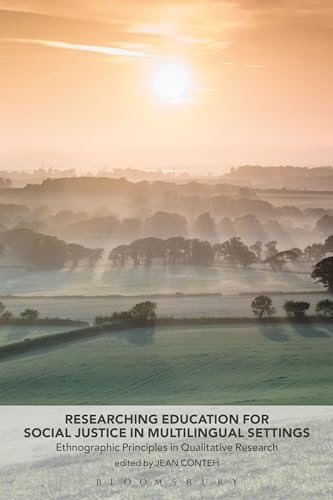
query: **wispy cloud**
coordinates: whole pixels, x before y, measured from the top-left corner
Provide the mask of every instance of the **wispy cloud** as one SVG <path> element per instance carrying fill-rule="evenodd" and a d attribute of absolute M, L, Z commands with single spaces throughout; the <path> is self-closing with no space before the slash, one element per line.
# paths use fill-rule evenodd
<path fill-rule="evenodd" d="M 97 53 L 113 56 L 132 57 L 140 58 L 144 57 L 148 57 L 148 54 L 142 51 L 126 49 L 122 48 L 105 46 L 78 44 L 70 43 L 62 41 L 56 41 L 33 39 L 22 39 L 18 38 L 14 39 L 8 39 L 6 40 L 19 43 L 27 43 L 49 47 L 54 48 Z"/>
<path fill-rule="evenodd" d="M 202 37 L 188 36 L 183 34 L 179 28 L 176 23 L 170 22 L 163 22 L 161 23 L 150 24 L 148 23 L 144 24 L 140 24 L 132 26 L 128 31 L 129 33 L 153 35 L 168 38 L 182 44 L 192 44 L 194 45 L 207 44 L 211 42 L 211 38 L 206 37 Z"/>

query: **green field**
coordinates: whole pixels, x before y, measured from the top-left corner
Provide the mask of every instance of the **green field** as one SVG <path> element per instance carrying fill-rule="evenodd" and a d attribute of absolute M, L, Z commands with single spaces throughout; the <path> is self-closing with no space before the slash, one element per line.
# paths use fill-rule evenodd
<path fill-rule="evenodd" d="M 54 324 L 56 325 L 38 323 L 27 325 L 19 324 L 15 324 L 13 321 L 13 324 L 8 324 L 0 325 L 0 346 L 7 345 L 13 343 L 19 342 L 23 340 L 28 339 L 44 336 L 61 332 L 68 330 L 71 326 L 64 324 Z"/>
<path fill-rule="evenodd" d="M 332 324 L 283 324 L 271 325 L 259 324 L 158 326 L 153 328 L 138 328 L 55 346 L 46 347 L 33 353 L 11 357 L 0 362 L 0 396 L 2 404 L 216 404 L 333 404 L 333 339 Z"/>

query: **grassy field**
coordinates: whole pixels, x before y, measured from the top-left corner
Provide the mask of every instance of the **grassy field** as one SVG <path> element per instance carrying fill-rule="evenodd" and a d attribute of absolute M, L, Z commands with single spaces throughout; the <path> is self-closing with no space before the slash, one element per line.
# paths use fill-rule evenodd
<path fill-rule="evenodd" d="M 332 384 L 333 380 L 333 342 L 332 325 L 315 324 L 250 325 L 236 324 L 232 325 L 205 325 L 159 326 L 151 329 L 143 328 L 128 330 L 63 345 L 45 348 L 32 354 L 19 355 L 0 362 L 0 396 L 2 404 L 223 404 L 333 404 Z"/>
<path fill-rule="evenodd" d="M 30 339 L 38 337 L 52 334 L 65 331 L 69 329 L 69 326 L 63 325 L 53 325 L 33 324 L 29 325 L 9 324 L 0 325 L 0 346 L 18 342 L 22 341 L 28 338 Z"/>

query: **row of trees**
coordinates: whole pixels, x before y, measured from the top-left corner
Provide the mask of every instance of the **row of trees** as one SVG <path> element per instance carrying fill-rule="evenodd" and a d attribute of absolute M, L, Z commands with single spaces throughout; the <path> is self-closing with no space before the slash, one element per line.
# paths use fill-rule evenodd
<path fill-rule="evenodd" d="M 129 321 L 140 324 L 148 323 L 156 319 L 157 314 L 157 304 L 152 301 L 149 300 L 135 304 L 131 309 L 120 312 L 115 312 L 110 316 L 95 316 L 95 324 L 98 325 L 108 324 L 118 320 Z M 276 312 L 272 299 L 266 295 L 259 295 L 251 302 L 251 308 L 254 315 L 260 318 L 267 317 L 272 317 Z M 290 300 L 285 302 L 283 307 L 288 317 L 298 319 L 304 319 L 308 310 L 310 309 L 311 303 L 304 301 L 296 301 Z M 325 299 L 317 303 L 315 310 L 318 316 L 328 318 L 333 318 L 333 300 Z M 38 310 L 27 308 L 20 314 L 20 318 L 29 321 L 36 321 L 39 317 Z M 2 302 L 0 302 L 0 320 L 8 320 L 14 317 L 6 308 Z"/>
<path fill-rule="evenodd" d="M 114 265 L 122 266 L 132 261 L 135 266 L 142 265 L 150 265 L 155 258 L 161 259 L 164 264 L 189 264 L 196 265 L 227 264 L 233 266 L 239 266 L 245 269 L 255 263 L 261 263 L 269 265 L 273 271 L 280 271 L 286 263 L 299 261 L 316 262 L 321 259 L 329 252 L 333 252 L 333 236 L 331 236 L 322 244 L 314 244 L 307 247 L 303 251 L 298 248 L 292 248 L 285 251 L 279 251 L 275 239 L 264 244 L 259 240 L 249 247 L 238 237 L 233 237 L 222 243 L 212 245 L 209 241 L 197 239 L 187 239 L 183 237 L 174 237 L 163 239 L 153 237 L 138 239 L 127 245 L 121 245 L 113 249 L 108 257 Z M 84 260 L 89 266 L 94 266 L 103 254 L 103 248 L 88 248 L 76 243 L 68 243 L 56 237 L 39 233 L 29 229 L 17 229 L 0 232 L 0 252 L 4 255 L 15 256 L 33 269 L 59 269 L 67 265 L 75 267 Z"/>
<path fill-rule="evenodd" d="M 109 258 L 115 266 L 124 266 L 130 262 L 137 266 L 141 265 L 150 266 L 154 259 L 159 259 L 164 265 L 175 264 L 210 265 L 214 263 L 220 264 L 225 263 L 235 267 L 240 266 L 245 269 L 252 264 L 259 262 L 270 265 L 272 269 L 276 271 L 281 270 L 284 264 L 297 261 L 304 253 L 298 248 L 280 252 L 276 248 L 276 242 L 270 242 L 266 244 L 266 251 L 269 256 L 265 260 L 261 260 L 261 241 L 250 247 L 244 244 L 240 238 L 233 238 L 221 244 L 212 245 L 208 242 L 195 239 L 185 239 L 181 237 L 176 237 L 165 240 L 157 238 L 151 238 L 139 239 L 128 245 L 122 245 L 112 249 Z M 311 277 L 316 281 L 320 282 L 331 291 L 333 290 L 333 257 L 327 257 L 316 264 Z M 333 235 L 324 243 L 325 253 L 333 250 Z"/>
<path fill-rule="evenodd" d="M 96 325 L 106 324 L 116 320 L 123 320 L 132 321 L 138 323 L 143 323 L 151 321 L 156 318 L 157 304 L 151 301 L 145 301 L 140 303 L 135 304 L 130 310 L 119 312 L 115 312 L 110 316 L 96 316 L 95 321 Z"/>
<path fill-rule="evenodd" d="M 333 251 L 333 236 L 329 236 L 324 244 L 314 244 L 302 250 L 298 248 L 294 248 L 284 251 L 278 251 L 276 241 L 271 241 L 265 244 L 259 241 L 250 246 L 245 245 L 240 237 L 234 237 L 224 242 L 213 245 L 207 241 L 196 239 L 186 239 L 182 237 L 173 237 L 166 240 L 151 237 L 136 240 L 130 244 L 118 246 L 111 251 L 109 258 L 115 265 L 122 266 L 131 261 L 136 265 L 151 265 L 153 258 L 161 258 L 164 264 L 177 264 L 210 265 L 214 263 L 220 264 L 224 263 L 234 266 L 240 266 L 245 269 L 255 263 L 261 263 L 268 264 L 275 271 L 281 270 L 286 263 L 302 260 L 309 261 L 317 261 L 327 253 Z M 103 256 L 103 249 L 99 248 L 91 249 L 75 243 L 68 243 L 53 236 L 46 235 L 26 229 L 18 229 L 0 233 L 0 250 L 5 254 L 15 255 L 33 268 L 42 269 L 59 269 L 70 263 L 74 268 L 81 261 L 87 261 L 89 266 L 93 266 Z"/>
<path fill-rule="evenodd" d="M 96 316 L 95 321 L 96 325 L 108 324 L 118 320 L 131 321 L 137 323 L 146 323 L 152 321 L 156 318 L 157 304 L 149 300 L 134 305 L 131 309 L 121 312 L 115 312 L 110 316 Z M 266 295 L 259 295 L 251 302 L 251 308 L 253 312 L 257 317 L 262 318 L 265 316 L 272 317 L 276 312 L 272 299 Z M 311 303 L 304 301 L 296 301 L 290 300 L 285 302 L 283 307 L 288 317 L 300 320 L 305 318 L 306 312 L 310 309 Z M 318 316 L 328 318 L 333 318 L 333 301 L 326 299 L 317 303 L 315 311 Z"/>
<path fill-rule="evenodd" d="M 0 235 L 0 250 L 3 255 L 7 254 L 15 256 L 26 264 L 35 269 L 60 269 L 64 267 L 66 263 L 70 263 L 73 267 L 77 266 L 80 261 L 85 260 L 92 266 L 103 256 L 103 249 L 98 248 L 94 249 L 88 248 L 78 244 L 68 243 L 56 237 L 40 233 L 27 229 L 17 229 L 1 232 Z"/>
<path fill-rule="evenodd" d="M 166 264 L 200 264 L 205 265 L 227 263 L 233 266 L 239 266 L 246 268 L 255 263 L 269 264 L 274 271 L 280 271 L 285 264 L 302 260 L 309 262 L 315 262 L 321 259 L 329 252 L 333 252 L 333 235 L 322 244 L 314 244 L 305 248 L 303 252 L 300 248 L 294 248 L 284 251 L 279 251 L 277 247 L 277 241 L 270 241 L 264 245 L 260 240 L 248 247 L 239 237 L 234 237 L 224 242 L 213 245 L 207 241 L 196 239 L 186 239 L 182 237 L 173 237 L 165 240 L 151 237 L 136 240 L 128 245 L 121 245 L 113 249 L 108 257 L 115 265 L 122 266 L 132 261 L 135 266 L 143 264 L 147 265 L 151 264 L 153 259 L 159 258 Z"/>
<path fill-rule="evenodd" d="M 251 302 L 251 308 L 254 314 L 260 318 L 265 316 L 270 317 L 274 315 L 276 311 L 271 298 L 266 295 L 259 295 Z M 305 301 L 294 301 L 290 300 L 285 302 L 283 307 L 288 317 L 299 319 L 303 319 L 310 308 L 311 304 Z M 333 318 L 333 301 L 326 299 L 317 303 L 315 311 L 320 316 Z"/>
<path fill-rule="evenodd" d="M 136 240 L 128 245 L 122 245 L 115 248 L 110 253 L 109 258 L 115 266 L 124 266 L 131 261 L 135 266 L 144 265 L 148 266 L 152 264 L 153 259 L 161 259 L 165 265 L 170 264 L 182 264 L 205 265 L 211 265 L 214 261 L 214 251 L 212 246 L 209 242 L 196 239 L 187 239 L 180 237 L 175 237 L 165 240 L 154 238 L 147 238 Z"/>
<path fill-rule="evenodd" d="M 145 210 L 140 211 L 133 217 L 121 219 L 112 214 L 102 214 L 89 217 L 79 213 L 74 213 L 69 210 L 63 210 L 50 217 L 43 223 L 46 227 L 50 227 L 64 235 L 71 234 L 82 239 L 113 239 L 127 243 L 141 237 L 156 237 L 165 239 L 176 236 L 204 239 L 215 243 L 222 237 L 226 239 L 240 234 L 247 242 L 255 239 L 266 241 L 273 238 L 279 239 L 285 245 L 289 245 L 293 239 L 291 232 L 292 227 L 289 223 L 288 229 L 279 218 L 272 220 L 262 220 L 251 213 L 246 214 L 234 219 L 227 217 L 216 219 L 209 212 L 205 212 L 199 215 L 192 220 L 177 212 L 158 211 L 151 215 Z M 326 215 L 320 219 L 314 229 L 317 233 L 326 236 L 333 233 L 333 225 L 330 216 Z M 288 217 L 294 220 L 294 215 L 281 212 L 281 218 Z M 304 237 L 308 230 L 298 228 L 297 232 Z"/>
<path fill-rule="evenodd" d="M 39 313 L 37 310 L 30 308 L 26 308 L 25 310 L 20 313 L 20 318 L 25 320 L 32 321 L 37 320 L 39 317 Z M 15 317 L 13 315 L 10 311 L 6 310 L 6 306 L 1 302 L 0 303 L 0 320 L 7 320 L 12 319 Z"/>

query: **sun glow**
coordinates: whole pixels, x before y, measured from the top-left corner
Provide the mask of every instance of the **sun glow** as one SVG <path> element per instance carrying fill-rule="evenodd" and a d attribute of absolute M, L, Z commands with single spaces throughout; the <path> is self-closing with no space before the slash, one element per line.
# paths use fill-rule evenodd
<path fill-rule="evenodd" d="M 162 64 L 158 67 L 153 77 L 153 88 L 155 93 L 162 99 L 169 102 L 180 102 L 186 100 L 189 96 L 191 77 L 189 69 L 185 64 L 178 62 L 170 62 Z"/>

